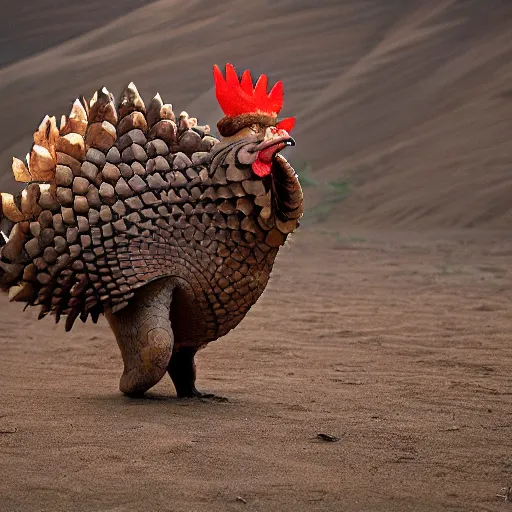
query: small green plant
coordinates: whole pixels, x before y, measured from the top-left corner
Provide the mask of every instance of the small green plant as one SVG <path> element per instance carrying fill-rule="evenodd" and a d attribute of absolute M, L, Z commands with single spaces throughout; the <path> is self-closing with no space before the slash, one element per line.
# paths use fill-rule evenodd
<path fill-rule="evenodd" d="M 335 238 L 337 243 L 343 244 L 352 243 L 365 243 L 368 241 L 366 238 L 357 236 L 343 236 L 339 233 L 336 233 Z"/>
<path fill-rule="evenodd" d="M 295 170 L 302 188 L 318 188 L 322 193 L 322 199 L 314 206 L 306 210 L 305 215 L 305 221 L 314 223 L 326 220 L 330 215 L 335 207 L 349 195 L 351 187 L 351 178 L 342 178 L 327 182 L 321 182 L 314 178 L 313 167 L 309 162 L 295 158 L 291 163 Z"/>
<path fill-rule="evenodd" d="M 311 174 L 310 167 L 306 167 L 299 175 L 298 173 L 299 182 L 302 188 L 314 187 L 318 187 L 318 182 L 312 178 Z"/>
<path fill-rule="evenodd" d="M 312 175 L 313 170 L 312 165 L 308 162 L 296 159 L 291 162 L 294 169 L 297 174 L 301 188 L 316 187 L 320 184 L 316 181 Z"/>
<path fill-rule="evenodd" d="M 339 196 L 340 195 L 344 197 L 345 197 L 349 194 L 350 184 L 350 180 L 348 179 L 337 179 L 339 180 L 330 181 L 328 185 L 332 188 L 334 193 Z"/>
<path fill-rule="evenodd" d="M 448 264 L 445 264 L 442 268 L 442 274 L 453 274 L 454 272 L 454 270 L 452 266 Z"/>
<path fill-rule="evenodd" d="M 319 203 L 309 210 L 309 218 L 314 222 L 320 222 L 327 219 L 338 204 L 348 197 L 350 190 L 350 179 L 338 179 L 340 180 L 331 181 L 322 187 L 324 191 L 323 197 Z"/>

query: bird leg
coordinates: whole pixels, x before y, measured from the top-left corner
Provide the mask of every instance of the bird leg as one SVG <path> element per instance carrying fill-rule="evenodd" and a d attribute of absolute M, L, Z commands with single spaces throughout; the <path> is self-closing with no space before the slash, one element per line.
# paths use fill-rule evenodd
<path fill-rule="evenodd" d="M 196 349 L 186 347 L 182 347 L 172 354 L 169 364 L 168 369 L 170 376 L 175 386 L 177 394 L 179 398 L 196 397 L 210 398 L 215 396 L 212 394 L 202 393 L 195 388 L 196 370 L 194 359 L 196 353 Z"/>
<path fill-rule="evenodd" d="M 115 335 L 120 348 L 124 364 L 124 371 L 120 381 L 119 390 L 128 395 L 140 395 L 158 383 L 166 373 L 173 347 L 173 334 L 169 314 L 173 291 L 172 287 L 166 279 L 160 279 L 140 288 L 127 306 L 116 314 L 110 310 L 106 311 L 105 315 Z"/>

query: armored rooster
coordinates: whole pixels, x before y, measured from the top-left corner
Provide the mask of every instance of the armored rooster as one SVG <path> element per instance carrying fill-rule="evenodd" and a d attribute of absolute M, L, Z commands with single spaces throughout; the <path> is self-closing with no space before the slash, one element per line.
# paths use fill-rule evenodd
<path fill-rule="evenodd" d="M 268 93 L 266 75 L 260 76 L 255 85 L 248 70 L 239 79 L 232 65 L 227 64 L 224 76 L 217 66 L 213 67 L 216 95 L 225 116 L 218 124 L 221 141 L 209 135 L 209 128 L 183 112 L 176 118 L 171 106 L 156 95 L 146 108 L 134 84 L 127 85 L 116 108 L 113 96 L 104 88 L 97 91 L 89 102 L 82 98 L 75 100 L 69 117 L 63 117 L 58 130 L 55 118 L 46 116 L 34 136 L 34 144 L 25 163 L 13 158 L 14 179 L 28 184 L 18 196 L 2 193 L 1 198 L 5 243 L 0 251 L 0 284 L 11 300 L 41 307 L 40 319 L 51 312 L 57 319 L 66 315 L 66 330 L 70 330 L 78 317 L 85 322 L 90 314 L 94 323 L 104 313 L 118 341 L 124 364 L 119 390 L 129 395 L 143 394 L 169 372 L 179 397 L 201 396 L 195 387 L 195 352 L 235 327 L 263 292 L 279 249 L 297 225 L 303 211 L 303 195 L 295 172 L 279 151 L 295 142 L 289 135 L 295 119 L 277 120 L 283 101 L 283 84 L 278 81 Z"/>

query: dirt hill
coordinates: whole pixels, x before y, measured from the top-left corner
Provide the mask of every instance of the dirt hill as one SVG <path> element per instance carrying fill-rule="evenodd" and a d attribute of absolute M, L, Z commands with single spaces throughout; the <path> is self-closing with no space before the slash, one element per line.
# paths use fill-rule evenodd
<path fill-rule="evenodd" d="M 158 91 L 179 110 L 185 109 L 213 127 L 221 115 L 212 90 L 211 64 L 232 62 L 240 69 L 249 68 L 255 73 L 267 72 L 272 80 L 284 79 L 286 100 L 283 115 L 297 115 L 295 159 L 298 171 L 306 174 L 309 197 L 322 203 L 311 211 L 311 218 L 328 218 L 335 222 L 416 227 L 507 227 L 512 221 L 511 204 L 512 62 L 512 5 L 507 0 L 385 1 L 291 1 L 214 2 L 162 0 L 151 3 L 124 1 L 122 13 L 107 3 L 96 1 L 86 3 L 45 0 L 25 3 L 21 9 L 10 7 L 1 21 L 0 86 L 2 117 L 0 144 L 1 187 L 12 190 L 9 168 L 11 155 L 24 156 L 30 147 L 30 135 L 45 113 L 61 116 L 79 93 L 89 96 L 103 84 L 118 95 L 123 85 L 133 80 L 148 100 Z"/>

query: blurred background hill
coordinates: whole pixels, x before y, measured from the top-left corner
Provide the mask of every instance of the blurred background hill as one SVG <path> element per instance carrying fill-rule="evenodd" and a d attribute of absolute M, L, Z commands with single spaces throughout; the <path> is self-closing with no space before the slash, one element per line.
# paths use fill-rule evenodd
<path fill-rule="evenodd" d="M 177 0 L 105 2 L 98 1 L 42 0 L 4 5 L 0 22 L 0 91 L 2 119 L 0 126 L 0 185 L 4 191 L 16 188 L 9 169 L 11 156 L 23 157 L 30 148 L 31 134 L 45 114 L 60 116 L 69 111 L 72 100 L 81 93 L 89 97 L 104 84 L 117 95 L 125 84 L 133 80 L 147 101 L 157 92 L 178 111 L 185 110 L 213 127 L 221 116 L 212 87 L 211 64 L 231 62 L 241 71 L 248 67 L 254 74 L 267 73 L 271 81 L 284 80 L 285 106 L 282 116 L 296 115 L 298 122 L 294 132 L 298 145 L 288 155 L 301 176 L 308 196 L 309 221 L 367 226 L 399 226 L 413 229 L 454 227 L 503 228 L 512 224 L 512 36 L 512 3 L 507 0 L 324 0 L 224 1 Z"/>

